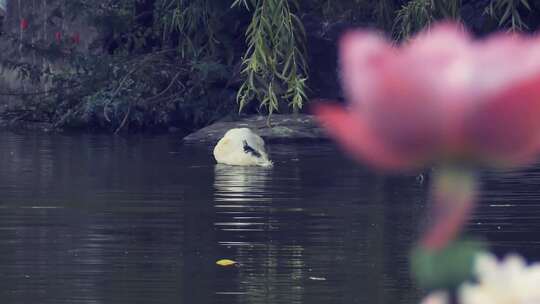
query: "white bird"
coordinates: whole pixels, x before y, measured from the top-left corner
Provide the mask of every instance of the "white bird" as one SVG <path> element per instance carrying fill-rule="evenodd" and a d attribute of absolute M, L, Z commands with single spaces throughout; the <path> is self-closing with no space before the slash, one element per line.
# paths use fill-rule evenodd
<path fill-rule="evenodd" d="M 249 166 L 254 166 L 271 167 L 273 164 L 268 158 L 265 148 L 265 144 L 262 138 L 248 128 L 234 128 L 227 131 L 223 138 L 220 139 L 214 149 L 213 153 L 217 163 L 230 165 Z"/>

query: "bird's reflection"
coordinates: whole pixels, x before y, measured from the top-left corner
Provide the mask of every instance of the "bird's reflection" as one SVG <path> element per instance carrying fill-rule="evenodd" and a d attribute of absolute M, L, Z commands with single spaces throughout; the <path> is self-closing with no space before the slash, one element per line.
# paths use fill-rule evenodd
<path fill-rule="evenodd" d="M 216 164 L 215 168 L 214 191 L 214 199 L 216 211 L 218 215 L 217 220 L 214 225 L 221 231 L 263 231 L 268 228 L 268 213 L 272 199 L 271 194 L 265 189 L 271 177 L 271 170 L 265 168 L 257 167 L 233 166 Z"/>
<path fill-rule="evenodd" d="M 214 187 L 215 191 L 215 201 L 218 203 L 231 203 L 239 205 L 266 203 L 270 201 L 270 193 L 266 191 L 266 186 L 271 179 L 272 169 L 250 166 L 233 166 L 218 164 L 215 167 Z"/>
<path fill-rule="evenodd" d="M 217 287 L 216 294 L 222 297 L 228 295 L 236 295 L 241 302 L 252 303 L 257 303 L 269 296 L 278 298 L 286 296 L 289 303 L 296 303 L 300 301 L 303 288 L 300 283 L 304 268 L 303 255 L 303 249 L 302 245 L 282 243 L 276 236 L 280 230 L 280 222 L 276 214 L 285 211 L 277 206 L 273 206 L 273 198 L 279 191 L 272 188 L 272 170 L 267 168 L 238 166 L 216 165 L 215 169 L 214 190 L 214 198 L 216 213 L 216 220 L 214 224 L 218 233 L 217 241 L 224 251 L 240 263 L 237 271 L 225 273 Z M 295 278 L 296 284 L 285 284 L 291 277 Z M 277 290 L 273 290 L 276 286 L 280 286 Z"/>

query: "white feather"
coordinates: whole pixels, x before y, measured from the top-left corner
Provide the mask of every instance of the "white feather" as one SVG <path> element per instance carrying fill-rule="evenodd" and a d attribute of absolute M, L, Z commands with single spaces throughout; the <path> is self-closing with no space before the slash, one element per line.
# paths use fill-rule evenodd
<path fill-rule="evenodd" d="M 214 149 L 213 153 L 216 160 L 219 163 L 230 165 L 251 166 L 259 166 L 268 167 L 272 166 L 272 162 L 268 158 L 263 139 L 248 128 L 235 128 L 229 130 L 218 142 Z M 259 157 L 244 150 L 245 143 L 255 151 L 261 155 Z"/>

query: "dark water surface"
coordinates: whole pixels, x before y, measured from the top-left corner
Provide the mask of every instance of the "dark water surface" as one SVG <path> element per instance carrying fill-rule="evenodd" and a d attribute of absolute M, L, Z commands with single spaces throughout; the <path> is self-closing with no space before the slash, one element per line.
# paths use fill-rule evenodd
<path fill-rule="evenodd" d="M 276 166 L 272 169 L 215 165 L 209 147 L 182 146 L 177 137 L 123 137 L 88 135 L 19 135 L 0 132 L 0 303 L 172 303 L 183 304 L 206 303 L 416 303 L 421 294 L 409 279 L 407 260 L 408 250 L 417 237 L 424 218 L 426 184 L 422 185 L 415 176 L 382 177 L 352 163 L 330 144 L 271 145 L 271 154 Z M 507 173 L 486 174 L 482 202 L 469 226 L 469 230 L 492 241 L 497 253 L 518 250 L 530 258 L 540 257 L 540 169 Z M 215 265 L 216 261 L 223 258 L 237 260 L 241 266 L 225 268 Z"/>

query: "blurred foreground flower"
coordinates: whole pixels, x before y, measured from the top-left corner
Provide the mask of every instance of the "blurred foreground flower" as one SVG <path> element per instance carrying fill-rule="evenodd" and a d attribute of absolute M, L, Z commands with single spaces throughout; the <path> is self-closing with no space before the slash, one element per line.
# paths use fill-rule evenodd
<path fill-rule="evenodd" d="M 536 263 L 528 266 L 523 258 L 517 255 L 513 255 L 507 256 L 502 262 L 497 262 L 496 257 L 488 254 L 478 256 L 475 265 L 475 272 L 478 283 L 474 283 L 466 284 L 460 288 L 460 296 L 462 304 L 527 304 L 540 303 L 540 264 Z"/>
<path fill-rule="evenodd" d="M 540 264 L 536 263 L 528 266 L 522 257 L 515 255 L 510 255 L 500 262 L 491 254 L 482 254 L 477 257 L 475 264 L 475 272 L 477 283 L 466 283 L 461 286 L 458 291 L 458 303 L 463 304 L 533 304 L 540 303 Z M 448 295 L 441 292 L 437 292 L 427 297 L 421 304 L 450 304 Z"/>
<path fill-rule="evenodd" d="M 429 295 L 423 300 L 421 304 L 449 304 L 449 299 L 448 294 L 447 294 L 444 292 L 436 292 Z"/>
<path fill-rule="evenodd" d="M 431 223 L 417 247 L 411 252 L 411 268 L 418 284 L 427 289 L 459 289 L 458 299 L 464 304 L 540 304 L 540 265 L 526 266 L 523 259 L 513 256 L 498 264 L 493 256 L 485 255 L 477 256 L 482 246 L 478 244 L 458 241 L 457 237 L 468 219 L 476 200 L 477 186 L 476 166 L 507 167 L 524 165 L 533 162 L 540 151 L 540 37 L 501 33 L 482 40 L 475 40 L 458 25 L 442 23 L 418 35 L 403 46 L 396 47 L 375 33 L 362 31 L 349 32 L 341 41 L 340 56 L 342 82 L 349 106 L 320 104 L 315 107 L 315 114 L 331 135 L 339 141 L 350 154 L 378 169 L 398 171 L 419 169 L 428 166 L 435 166 L 430 192 L 432 204 Z M 427 298 L 423 304 L 454 303 L 456 299 L 440 293 Z M 476 273 L 477 283 L 462 284 L 472 273 Z"/>
<path fill-rule="evenodd" d="M 331 135 L 335 137 L 351 155 L 379 169 L 396 171 L 415 170 L 434 165 L 430 194 L 432 203 L 431 224 L 423 235 L 419 246 L 411 252 L 412 270 L 419 284 L 426 288 L 452 288 L 466 279 L 474 262 L 476 246 L 462 246 L 456 239 L 468 219 L 476 200 L 477 186 L 476 166 L 511 167 L 532 163 L 540 151 L 540 37 L 501 33 L 482 40 L 475 40 L 457 24 L 441 23 L 418 35 L 400 47 L 396 47 L 377 34 L 367 31 L 354 31 L 345 35 L 340 44 L 340 59 L 342 82 L 349 107 L 319 103 L 315 108 L 315 114 Z M 459 262 L 452 262 L 447 258 L 449 252 L 454 252 L 460 257 Z M 479 290 L 471 287 L 469 293 Z"/>
<path fill-rule="evenodd" d="M 343 86 L 350 106 L 346 108 L 334 105 L 319 105 L 315 110 L 319 119 L 333 136 L 354 156 L 379 168 L 390 170 L 416 169 L 438 162 L 471 162 L 475 164 L 494 166 L 510 166 L 521 165 L 532 161 L 540 149 L 540 38 L 501 33 L 484 40 L 474 40 L 456 24 L 440 24 L 418 35 L 409 42 L 397 48 L 375 33 L 360 31 L 349 32 L 341 41 L 340 55 Z"/>

